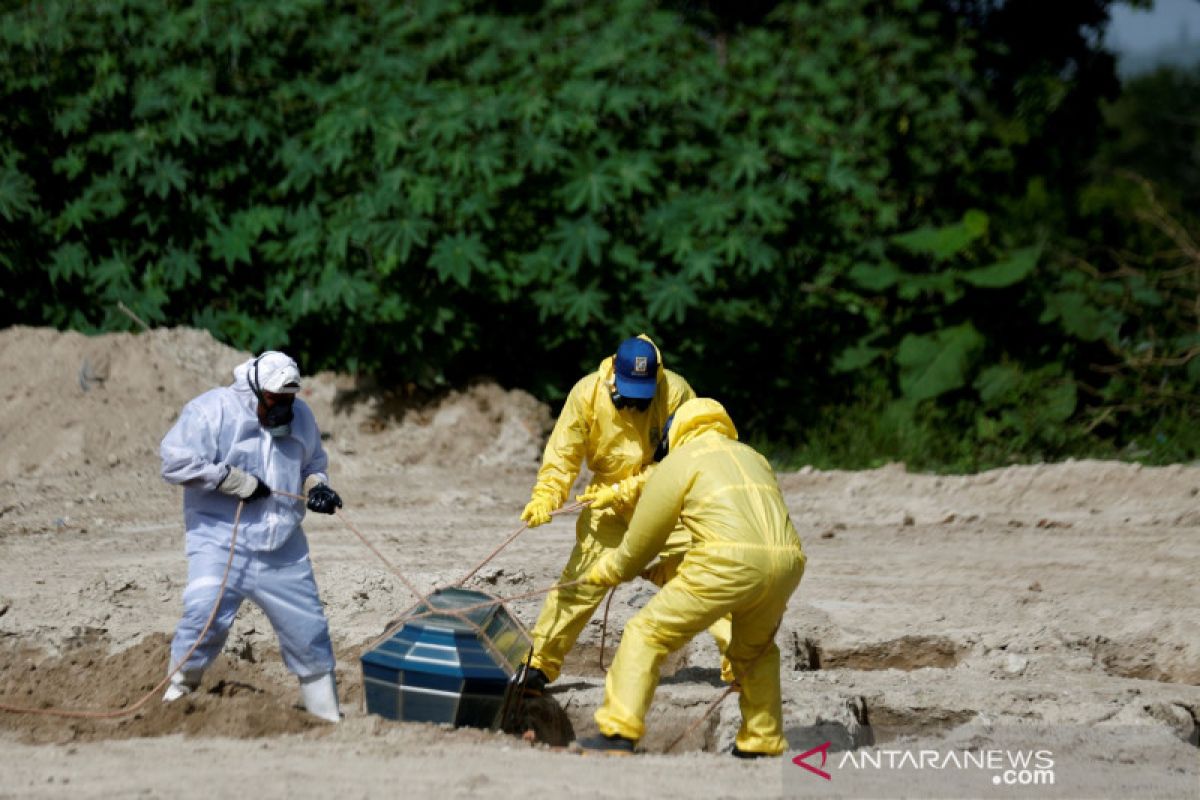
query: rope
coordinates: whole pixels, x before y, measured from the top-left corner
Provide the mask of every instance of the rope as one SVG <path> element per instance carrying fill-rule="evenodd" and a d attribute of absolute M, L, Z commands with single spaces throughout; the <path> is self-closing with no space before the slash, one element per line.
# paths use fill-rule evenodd
<path fill-rule="evenodd" d="M 137 712 L 150 698 L 154 696 L 180 671 L 202 642 L 216 617 L 225 591 L 234 556 L 240 518 L 245 502 L 239 501 L 235 515 L 228 559 L 213 608 L 204 626 L 192 647 L 164 679 L 130 707 L 109 711 L 97 711 L 22 707 L 0 704 L 0 711 L 15 713 L 72 718 L 103 719 L 121 718 Z"/>
<path fill-rule="evenodd" d="M 523 532 L 530 526 L 526 523 L 517 529 L 508 537 L 484 559 L 476 565 L 457 582 L 453 586 L 457 587 L 461 586 L 494 558 Z M 580 502 L 551 512 L 551 516 L 570 513 L 580 510 L 588 504 Z"/>
<path fill-rule="evenodd" d="M 419 601 L 418 605 L 431 609 L 436 608 L 428 602 L 427 595 L 422 594 L 420 590 L 410 581 L 370 542 L 344 512 L 339 508 L 335 508 L 334 513 L 378 559 L 384 563 L 389 569 Z M 273 490 L 274 494 L 304 501 L 308 501 L 305 496 L 294 494 L 280 490 Z"/>
<path fill-rule="evenodd" d="M 609 612 L 615 593 L 617 587 L 613 586 L 610 590 L 605 605 L 603 619 L 598 660 L 601 671 L 607 674 L 607 667 L 605 666 L 604 659 Z"/>
<path fill-rule="evenodd" d="M 665 748 L 664 754 L 670 753 L 674 748 L 700 726 L 725 699 L 738 688 L 736 684 L 731 684 L 725 688 L 721 694 L 713 701 L 712 701 L 703 715 L 694 722 Z"/>

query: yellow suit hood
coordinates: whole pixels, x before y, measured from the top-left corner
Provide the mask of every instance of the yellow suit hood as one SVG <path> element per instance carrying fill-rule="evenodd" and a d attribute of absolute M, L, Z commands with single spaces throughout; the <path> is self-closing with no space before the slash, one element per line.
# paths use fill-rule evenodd
<path fill-rule="evenodd" d="M 719 402 L 710 398 L 696 398 L 684 402 L 675 413 L 669 432 L 669 447 L 672 452 L 687 442 L 705 433 L 712 431 L 734 440 L 738 440 L 738 433 L 729 415 Z"/>

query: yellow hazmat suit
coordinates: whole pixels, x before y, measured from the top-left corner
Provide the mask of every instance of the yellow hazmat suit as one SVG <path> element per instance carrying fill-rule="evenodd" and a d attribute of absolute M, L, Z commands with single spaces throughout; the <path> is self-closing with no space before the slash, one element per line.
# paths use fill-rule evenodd
<path fill-rule="evenodd" d="M 637 499 L 653 463 L 653 454 L 666 421 L 683 402 L 696 396 L 685 379 L 659 365 L 654 399 L 647 411 L 617 410 L 609 394 L 615 380 L 613 358 L 608 357 L 595 371 L 579 380 L 569 394 L 544 451 L 543 463 L 523 518 L 533 526 L 549 519 L 549 512 L 560 507 L 567 498 L 585 459 L 594 474 L 588 492 L 607 486 L 615 491 L 614 503 L 602 509 L 585 508 L 577 519 L 575 544 L 559 582 L 577 581 L 599 558 L 621 543 Z M 564 659 L 607 592 L 605 587 L 580 584 L 549 593 L 533 630 L 534 651 L 529 665 L 542 671 L 551 682 L 558 677 Z M 690 537 L 681 528 L 665 550 L 677 554 L 685 550 Z"/>
<path fill-rule="evenodd" d="M 638 574 L 660 549 L 679 520 L 690 533 L 692 544 L 673 579 L 627 624 L 606 681 L 605 702 L 595 715 L 601 733 L 639 740 L 644 734 L 644 720 L 659 679 L 661 660 L 724 615 L 732 613 L 732 638 L 725 653 L 741 685 L 740 703 L 743 719 L 735 744 L 744 752 L 778 755 L 788 748 L 783 732 L 779 669 L 780 657 L 773 638 L 790 597 L 803 575 L 805 556 L 769 463 L 750 447 L 736 441 L 737 432 L 723 407 L 712 399 L 694 399 L 680 407 L 669 432 L 669 453 L 647 482 L 622 544 L 602 559 L 585 576 L 599 587 L 613 586 Z"/>

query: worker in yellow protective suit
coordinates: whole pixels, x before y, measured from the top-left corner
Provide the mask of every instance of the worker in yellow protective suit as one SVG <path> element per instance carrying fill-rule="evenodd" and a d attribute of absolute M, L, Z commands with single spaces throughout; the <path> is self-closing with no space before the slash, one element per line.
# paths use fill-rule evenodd
<path fill-rule="evenodd" d="M 615 355 L 602 361 L 596 371 L 580 379 L 570 392 L 548 442 L 532 495 L 520 518 L 532 528 L 547 522 L 568 496 L 585 458 L 593 474 L 591 484 L 577 499 L 591 503 L 579 515 L 576 525 L 576 542 L 560 578 L 560 583 L 575 582 L 602 556 L 620 544 L 647 476 L 652 471 L 654 454 L 666 421 L 683 402 L 694 397 L 694 391 L 682 377 L 664 368 L 656 345 L 644 335 L 622 341 Z M 533 650 L 528 667 L 516 675 L 526 694 L 539 695 L 560 673 L 563 660 L 605 596 L 607 587 L 581 584 L 560 588 L 548 594 L 533 631 Z M 673 575 L 690 538 L 682 528 L 659 549 L 665 558 L 644 576 L 659 583 Z M 718 623 L 712 632 L 721 650 L 728 641 L 728 623 Z"/>
<path fill-rule="evenodd" d="M 673 578 L 627 624 L 606 680 L 605 702 L 595 715 L 601 735 L 580 741 L 582 749 L 631 754 L 644 732 L 644 719 L 657 685 L 662 660 L 722 616 L 732 613 L 732 638 L 725 653 L 741 686 L 740 703 L 743 719 L 733 751 L 740 758 L 783 754 L 787 746 L 783 733 L 778 649 L 773 640 L 789 599 L 803 575 L 805 557 L 770 464 L 758 452 L 737 441 L 736 429 L 722 406 L 712 399 L 693 399 L 681 405 L 668 429 L 668 454 L 647 482 L 623 542 L 594 565 L 584 579 L 602 590 L 637 576 L 681 521 L 691 537 L 691 546 Z"/>

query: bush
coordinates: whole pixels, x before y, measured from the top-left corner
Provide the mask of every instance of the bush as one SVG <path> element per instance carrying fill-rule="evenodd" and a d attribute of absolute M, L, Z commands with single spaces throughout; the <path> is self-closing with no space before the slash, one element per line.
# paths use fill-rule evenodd
<path fill-rule="evenodd" d="M 1099 108 L 1101 63 L 1071 71 L 1094 51 L 1041 52 L 1016 64 L 991 37 L 1002 14 L 987 3 L 895 2 L 761 3 L 739 18 L 629 1 L 610 4 L 268 0 L 251 3 L 114 0 L 29 4 L 2 14 L 0 218 L 6 221 L 0 265 L 10 321 L 98 330 L 129 327 L 120 303 L 151 324 L 188 324 L 243 348 L 286 347 L 310 368 L 337 367 L 434 388 L 484 373 L 556 398 L 628 334 L 649 331 L 699 391 L 727 402 L 743 429 L 791 442 L 826 436 L 844 404 L 862 402 L 902 428 L 927 431 L 952 423 L 963 447 L 1052 456 L 1063 451 L 1092 396 L 1075 391 L 1079 354 L 1120 327 L 1113 307 L 1054 246 L 1070 221 L 1044 210 L 1072 205 L 1088 155 L 1069 125 Z M 1057 15 L 1078 28 L 1103 2 Z M 887 447 L 884 432 L 851 448 Z M 1021 103 L 1037 85 L 1037 114 Z M 1051 166 L 1043 156 L 1072 153 Z"/>

